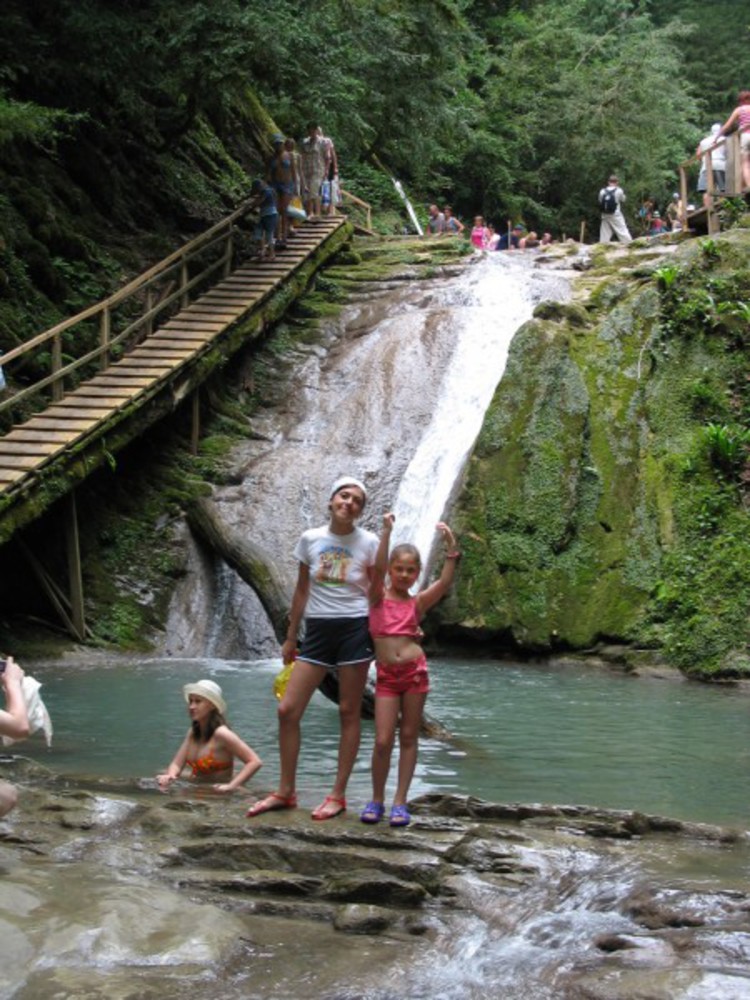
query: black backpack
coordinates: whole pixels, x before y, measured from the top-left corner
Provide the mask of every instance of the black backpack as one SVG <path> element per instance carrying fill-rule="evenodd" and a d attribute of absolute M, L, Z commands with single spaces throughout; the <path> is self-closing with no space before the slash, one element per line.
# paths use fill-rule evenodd
<path fill-rule="evenodd" d="M 599 202 L 601 210 L 605 214 L 612 214 L 617 210 L 618 204 L 616 196 L 616 188 L 608 188 L 610 187 L 604 189 L 602 194 L 600 196 Z"/>

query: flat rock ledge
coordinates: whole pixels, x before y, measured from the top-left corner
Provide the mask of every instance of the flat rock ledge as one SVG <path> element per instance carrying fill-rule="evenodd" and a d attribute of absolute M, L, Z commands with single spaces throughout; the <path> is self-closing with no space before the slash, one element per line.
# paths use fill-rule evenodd
<path fill-rule="evenodd" d="M 466 919 L 488 916 L 509 935 L 519 933 L 517 912 L 554 913 L 573 891 L 591 893 L 580 905 L 613 914 L 612 932 L 586 932 L 581 963 L 570 962 L 558 996 L 595 999 L 682 996 L 669 990 L 702 988 L 706 975 L 750 987 L 750 893 L 702 879 L 653 874 L 652 858 L 694 857 L 698 853 L 749 852 L 746 832 L 640 813 L 564 805 L 492 803 L 470 796 L 428 794 L 410 802 L 414 822 L 406 829 L 363 825 L 354 810 L 327 823 L 314 823 L 305 809 L 264 814 L 249 821 L 239 800 L 161 794 L 127 784 L 91 782 L 84 788 L 50 777 L 25 786 L 21 806 L 0 829 L 0 869 L 13 870 L 24 858 L 69 864 L 93 856 L 105 840 L 109 852 L 116 842 L 119 861 L 163 885 L 242 917 L 254 915 L 324 924 L 341 934 L 424 940 L 440 947 Z M 610 873 L 638 868 L 638 878 L 610 879 Z M 641 992 L 650 972 L 654 988 Z"/>

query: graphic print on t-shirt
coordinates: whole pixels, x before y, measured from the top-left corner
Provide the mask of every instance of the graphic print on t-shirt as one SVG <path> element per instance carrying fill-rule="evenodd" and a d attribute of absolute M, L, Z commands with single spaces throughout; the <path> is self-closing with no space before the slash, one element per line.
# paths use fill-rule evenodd
<path fill-rule="evenodd" d="M 346 582 L 348 569 L 352 558 L 348 549 L 339 545 L 332 545 L 320 551 L 319 564 L 315 577 L 318 582 L 324 585 L 337 586 Z"/>

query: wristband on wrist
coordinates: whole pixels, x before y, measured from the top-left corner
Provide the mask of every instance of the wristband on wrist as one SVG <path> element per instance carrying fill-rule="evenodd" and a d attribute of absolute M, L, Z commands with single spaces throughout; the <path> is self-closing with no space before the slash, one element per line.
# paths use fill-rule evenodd
<path fill-rule="evenodd" d="M 462 555 L 461 551 L 456 550 L 445 553 L 445 558 L 448 559 L 460 560 Z"/>

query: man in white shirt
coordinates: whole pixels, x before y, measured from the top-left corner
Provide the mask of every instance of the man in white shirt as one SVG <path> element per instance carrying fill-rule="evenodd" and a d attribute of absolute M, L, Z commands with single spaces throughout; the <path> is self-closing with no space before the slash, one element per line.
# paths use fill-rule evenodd
<path fill-rule="evenodd" d="M 620 186 L 616 175 L 611 175 L 608 180 L 607 185 L 600 190 L 598 199 L 601 214 L 599 242 L 608 243 L 614 234 L 620 242 L 627 243 L 631 242 L 631 237 L 621 207 L 626 199 L 624 192 Z"/>

